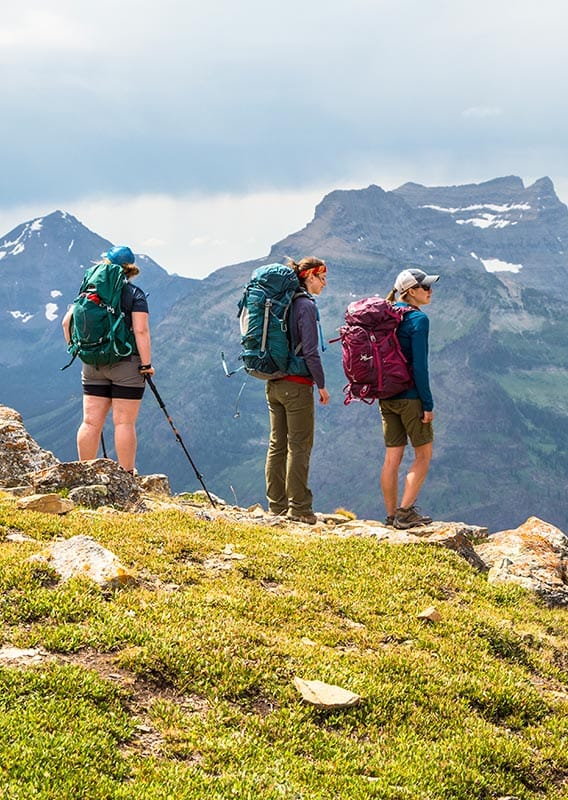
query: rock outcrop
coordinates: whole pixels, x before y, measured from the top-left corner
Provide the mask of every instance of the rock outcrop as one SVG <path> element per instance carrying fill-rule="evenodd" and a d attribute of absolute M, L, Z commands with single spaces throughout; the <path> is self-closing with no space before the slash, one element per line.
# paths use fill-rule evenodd
<path fill-rule="evenodd" d="M 33 477 L 33 488 L 36 493 L 45 493 L 56 492 L 63 489 L 76 490 L 83 487 L 82 493 L 76 493 L 74 499 L 92 507 L 103 505 L 111 505 L 122 510 L 144 510 L 140 505 L 142 498 L 142 491 L 136 478 L 110 459 L 101 458 L 83 462 L 78 461 L 59 463 L 36 472 Z M 85 491 L 84 487 L 91 487 L 90 492 Z"/>
<path fill-rule="evenodd" d="M 9 487 L 15 487 L 31 484 L 31 476 L 34 472 L 59 464 L 58 459 L 50 452 L 42 449 L 29 434 L 24 426 L 21 415 L 12 408 L 0 405 L 0 486 Z"/>
<path fill-rule="evenodd" d="M 568 606 L 568 537 L 555 526 L 531 516 L 524 524 L 513 530 L 505 530 L 490 535 L 486 528 L 458 522 L 434 522 L 429 525 L 407 530 L 389 528 L 379 521 L 353 519 L 340 513 L 326 514 L 318 513 L 316 525 L 305 525 L 266 513 L 258 503 L 248 509 L 228 505 L 215 497 L 215 507 L 207 505 L 205 492 L 196 492 L 189 501 L 183 496 L 171 498 L 167 475 L 135 477 L 109 459 L 61 463 L 50 453 L 41 449 L 27 432 L 18 412 L 0 405 L 0 487 L 14 490 L 24 482 L 27 493 L 36 492 L 34 496 L 17 500 L 19 507 L 56 513 L 67 513 L 76 505 L 94 508 L 110 506 L 123 511 L 134 512 L 175 508 L 204 520 L 260 525 L 296 531 L 299 535 L 345 537 L 366 536 L 391 545 L 406 545 L 420 543 L 452 550 L 477 570 L 488 573 L 488 581 L 493 584 L 513 583 L 535 592 L 551 605 Z M 88 563 L 84 552 L 101 546 L 90 540 L 74 542 L 74 547 L 83 546 L 79 558 L 81 574 L 97 575 L 97 568 L 83 566 Z M 128 582 L 127 571 L 115 564 L 112 557 L 110 584 Z M 234 560 L 245 557 L 231 551 L 223 553 L 222 568 L 229 568 Z M 69 492 L 69 499 L 61 497 L 62 490 Z"/>
<path fill-rule="evenodd" d="M 488 578 L 490 584 L 513 583 L 535 592 L 552 605 L 568 605 L 568 537 L 556 527 L 535 517 L 530 517 L 525 523 L 513 530 L 500 531 L 494 534 L 485 542 L 478 545 L 476 549 L 480 556 L 490 568 Z"/>

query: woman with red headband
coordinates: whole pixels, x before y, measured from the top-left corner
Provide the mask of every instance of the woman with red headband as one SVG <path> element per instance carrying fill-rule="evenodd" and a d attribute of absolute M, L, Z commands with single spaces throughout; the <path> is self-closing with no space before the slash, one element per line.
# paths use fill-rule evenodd
<path fill-rule="evenodd" d="M 317 258 L 307 257 L 297 263 L 289 258 L 286 263 L 297 273 L 303 291 L 293 300 L 292 327 L 292 340 L 297 343 L 298 354 L 304 358 L 309 376 L 289 375 L 279 379 L 267 381 L 266 391 L 271 430 L 265 470 L 267 498 L 270 512 L 279 515 L 287 515 L 290 519 L 309 524 L 315 524 L 317 519 L 313 511 L 312 494 L 308 486 L 309 465 L 314 436 L 314 383 L 318 390 L 320 403 L 326 405 L 329 401 L 319 350 L 319 317 L 314 297 L 320 294 L 326 285 L 326 264 Z"/>

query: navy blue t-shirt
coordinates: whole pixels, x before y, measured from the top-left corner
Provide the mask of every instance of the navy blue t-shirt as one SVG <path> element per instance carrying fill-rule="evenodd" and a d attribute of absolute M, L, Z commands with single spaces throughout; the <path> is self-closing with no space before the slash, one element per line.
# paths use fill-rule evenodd
<path fill-rule="evenodd" d="M 132 312 L 140 312 L 149 313 L 149 311 L 146 294 L 138 287 L 131 283 L 127 282 L 122 289 L 121 300 L 121 310 L 124 312 L 127 325 L 130 330 L 132 329 Z"/>

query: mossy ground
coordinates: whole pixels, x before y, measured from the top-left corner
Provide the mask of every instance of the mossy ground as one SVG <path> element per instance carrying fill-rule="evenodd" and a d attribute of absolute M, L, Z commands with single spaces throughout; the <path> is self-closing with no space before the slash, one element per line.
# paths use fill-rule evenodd
<path fill-rule="evenodd" d="M 546 608 L 537 598 L 513 586 L 493 587 L 456 554 L 426 545 L 390 546 L 368 539 L 203 521 L 177 510 L 138 515 L 74 512 L 63 518 L 16 510 L 12 500 L 0 498 L 0 603 L 4 646 L 45 648 L 53 658 L 36 667 L 0 667 L 0 797 L 18 800 L 32 798 L 160 800 L 191 798 L 302 799 L 468 800 L 505 796 L 559 800 L 568 795 L 568 619 L 564 610 Z M 59 584 L 51 570 L 26 560 L 56 536 L 68 537 L 86 532 L 112 551 L 141 578 L 138 586 L 108 594 L 83 580 Z M 293 684 L 294 675 L 340 685 L 363 696 L 360 706 L 326 713 L 302 702 Z M 434 604 L 443 618 L 433 625 L 418 620 L 417 613 Z M 5 539 L 10 530 L 22 531 L 35 541 L 20 543 Z M 245 559 L 223 559 L 222 552 L 228 544 Z"/>

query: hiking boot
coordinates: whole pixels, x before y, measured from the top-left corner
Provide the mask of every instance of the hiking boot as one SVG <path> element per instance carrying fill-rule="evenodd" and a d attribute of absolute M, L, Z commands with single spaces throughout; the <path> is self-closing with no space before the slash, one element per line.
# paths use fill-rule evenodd
<path fill-rule="evenodd" d="M 407 529 L 429 524 L 432 522 L 432 517 L 421 515 L 416 506 L 413 505 L 407 508 L 400 507 L 396 510 L 393 523 L 393 526 L 398 529 Z"/>
<path fill-rule="evenodd" d="M 383 523 L 385 527 L 393 527 L 394 525 L 394 519 L 395 519 L 394 515 L 387 515 L 384 520 L 384 523 Z"/>
<path fill-rule="evenodd" d="M 316 515 L 312 512 L 299 513 L 295 513 L 291 511 L 288 511 L 287 518 L 291 521 L 312 525 L 317 523 L 317 519 Z"/>

